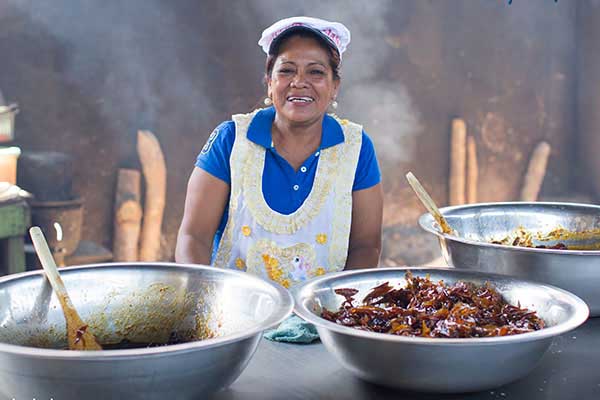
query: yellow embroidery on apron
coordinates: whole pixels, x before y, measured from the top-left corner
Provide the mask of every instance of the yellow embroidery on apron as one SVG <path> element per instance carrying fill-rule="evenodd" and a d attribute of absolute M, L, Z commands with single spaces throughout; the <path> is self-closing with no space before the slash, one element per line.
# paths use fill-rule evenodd
<path fill-rule="evenodd" d="M 317 234 L 315 239 L 316 243 L 320 244 L 322 245 L 327 243 L 327 235 L 323 233 L 318 233 L 320 234 Z"/>
<path fill-rule="evenodd" d="M 235 263 L 236 267 L 241 270 L 245 270 L 246 266 L 246 265 L 243 259 L 238 257 L 237 259 L 236 257 Z"/>
<path fill-rule="evenodd" d="M 277 245 L 275 241 L 262 239 L 257 241 L 248 249 L 247 258 L 247 271 L 260 276 L 266 276 L 272 280 L 281 284 L 286 287 L 306 280 L 314 275 L 313 267 L 315 263 L 316 255 L 315 251 L 309 244 L 303 243 L 299 243 L 292 246 L 283 248 Z"/>

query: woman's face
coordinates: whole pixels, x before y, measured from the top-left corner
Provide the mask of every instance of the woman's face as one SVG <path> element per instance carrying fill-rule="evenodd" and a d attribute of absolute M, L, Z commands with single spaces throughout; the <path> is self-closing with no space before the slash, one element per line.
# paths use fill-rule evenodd
<path fill-rule="evenodd" d="M 292 123 L 313 123 L 318 121 L 325 113 L 330 103 L 337 95 L 340 81 L 334 79 L 328 52 L 320 46 L 316 39 L 297 36 L 293 36 L 283 43 L 274 64 L 273 70 L 268 80 L 268 94 L 272 99 L 275 108 L 279 117 Z"/>

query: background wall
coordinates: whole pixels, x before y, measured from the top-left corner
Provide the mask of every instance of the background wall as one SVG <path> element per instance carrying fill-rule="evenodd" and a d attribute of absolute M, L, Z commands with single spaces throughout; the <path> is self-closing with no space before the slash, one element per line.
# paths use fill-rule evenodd
<path fill-rule="evenodd" d="M 576 118 L 577 1 L 515 0 L 510 6 L 505 0 L 405 1 L 378 0 L 373 2 L 264 0 L 248 2 L 200 2 L 192 0 L 56 1 L 6 0 L 0 3 L 0 88 L 7 100 L 20 103 L 16 143 L 25 151 L 59 150 L 75 156 L 75 189 L 86 201 L 84 237 L 111 248 L 114 192 L 118 167 L 139 165 L 134 148 L 137 129 L 149 129 L 159 137 L 168 167 L 168 201 L 163 227 L 165 258 L 171 258 L 183 209 L 186 184 L 196 156 L 214 127 L 233 113 L 246 112 L 261 104 L 265 91 L 262 81 L 265 56 L 256 43 L 262 30 L 277 19 L 295 15 L 310 15 L 344 22 L 352 32 L 352 42 L 345 56 L 338 115 L 362 123 L 375 142 L 382 167 L 385 191 L 386 255 L 398 260 L 402 241 L 416 231 L 415 218 L 424 211 L 404 180 L 404 174 L 412 169 L 440 205 L 447 204 L 450 120 L 462 116 L 477 142 L 480 172 L 479 201 L 511 200 L 517 197 L 531 151 L 537 142 L 547 140 L 553 148 L 542 193 L 546 197 L 567 195 L 573 191 L 572 176 L 577 171 Z M 581 0 L 594 9 L 597 0 Z"/>

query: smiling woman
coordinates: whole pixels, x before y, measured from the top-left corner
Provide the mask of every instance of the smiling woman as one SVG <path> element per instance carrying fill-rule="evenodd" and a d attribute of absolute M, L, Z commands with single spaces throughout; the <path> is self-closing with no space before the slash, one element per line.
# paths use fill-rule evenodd
<path fill-rule="evenodd" d="M 361 126 L 327 113 L 328 108 L 334 105 L 341 84 L 340 71 L 341 57 L 350 41 L 350 32 L 340 23 L 305 17 L 295 17 L 278 21 L 263 32 L 259 44 L 267 54 L 265 80 L 267 87 L 267 107 L 248 114 L 239 114 L 218 126 L 199 155 L 189 181 L 184 214 L 177 242 L 176 261 L 206 264 L 247 271 L 289 287 L 312 277 L 343 269 L 378 266 L 381 246 L 382 203 L 381 178 L 373 144 Z"/>

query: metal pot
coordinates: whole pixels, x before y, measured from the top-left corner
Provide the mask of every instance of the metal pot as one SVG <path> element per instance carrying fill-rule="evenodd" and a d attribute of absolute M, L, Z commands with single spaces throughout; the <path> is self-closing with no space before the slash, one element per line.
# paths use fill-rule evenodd
<path fill-rule="evenodd" d="M 588 305 L 592 316 L 600 316 L 600 292 L 597 287 L 600 277 L 600 206 L 568 203 L 534 202 L 506 202 L 504 203 L 484 203 L 441 208 L 441 212 L 458 235 L 442 234 L 431 216 L 427 214 L 420 216 L 419 223 L 422 228 L 438 237 L 443 255 L 448 264 L 457 268 L 504 274 L 554 285 L 569 291 L 582 298 Z M 552 245 L 559 241 L 567 245 L 586 247 L 597 250 L 563 250 L 520 247 L 490 243 L 493 241 L 514 235 L 516 230 L 524 230 L 531 233 L 535 244 Z M 559 240 L 539 241 L 535 239 L 538 233 L 542 235 L 562 227 L 568 234 Z M 573 234 L 573 232 L 586 232 L 591 233 L 586 235 Z"/>
<path fill-rule="evenodd" d="M 75 199 L 63 201 L 30 201 L 31 211 L 32 225 L 41 227 L 47 239 L 49 246 L 53 253 L 61 253 L 62 257 L 71 255 L 76 250 L 81 238 L 81 232 L 83 220 L 83 201 L 80 197 Z"/>
<path fill-rule="evenodd" d="M 58 301 L 40 270 L 0 278 L 0 398 L 75 399 L 200 399 L 231 384 L 243 370 L 254 353 L 264 330 L 277 324 L 291 314 L 293 304 L 291 296 L 284 288 L 244 273 L 210 267 L 162 263 L 111 263 L 61 269 L 61 274 L 75 306 L 84 320 L 103 345 L 127 340 L 136 343 L 165 343 L 175 336 L 185 343 L 156 347 L 119 350 L 83 351 L 60 350 L 66 347 L 65 321 Z"/>

